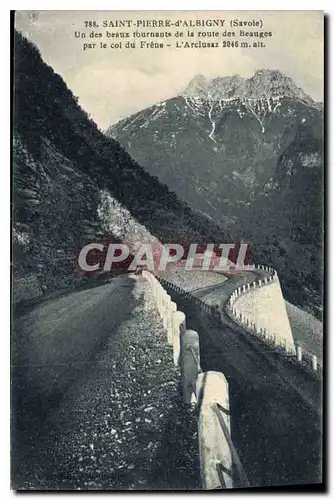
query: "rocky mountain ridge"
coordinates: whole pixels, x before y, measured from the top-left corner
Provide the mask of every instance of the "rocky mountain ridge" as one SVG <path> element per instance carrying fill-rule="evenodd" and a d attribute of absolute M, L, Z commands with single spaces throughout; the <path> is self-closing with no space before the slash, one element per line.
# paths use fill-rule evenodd
<path fill-rule="evenodd" d="M 83 277 L 78 266 L 77 259 L 81 248 L 92 241 L 107 242 L 121 241 L 133 246 L 137 242 L 174 242 L 210 241 L 219 242 L 225 240 L 222 228 L 208 217 L 192 210 L 155 177 L 149 174 L 122 149 L 118 142 L 106 137 L 78 104 L 77 100 L 59 75 L 43 61 L 38 49 L 17 31 L 14 40 L 14 81 L 13 138 L 13 272 L 14 280 L 34 275 L 46 292 L 77 284 Z"/>
<path fill-rule="evenodd" d="M 322 213 L 323 193 L 323 108 L 296 86 L 290 78 L 277 71 L 258 70 L 249 80 L 236 75 L 208 80 L 201 76 L 195 77 L 181 94 L 143 110 L 111 126 L 105 133 L 118 141 L 147 171 L 156 176 L 194 209 L 199 210 L 225 226 L 229 231 L 250 242 L 256 247 L 270 246 L 277 249 L 258 252 L 257 257 L 277 268 L 286 284 L 286 290 L 291 289 L 290 300 L 299 305 L 308 303 L 310 294 L 318 305 L 321 292 L 317 276 L 321 275 L 318 256 L 323 245 L 319 234 L 323 227 Z M 294 258 L 307 240 L 308 249 L 303 254 L 307 262 Z M 308 281 L 304 299 L 298 299 L 303 293 L 299 280 L 301 276 Z M 317 190 L 311 196 L 312 184 Z M 311 225 L 320 229 L 313 232 Z M 294 285 L 290 283 L 292 274 Z"/>
<path fill-rule="evenodd" d="M 207 79 L 202 75 L 196 75 L 181 94 L 183 96 L 195 99 L 208 99 L 212 101 L 240 99 L 252 100 L 267 99 L 276 99 L 287 97 L 302 101 L 309 105 L 318 105 L 300 88 L 298 88 L 291 78 L 286 76 L 278 70 L 261 69 L 256 71 L 253 76 L 249 78 L 245 78 L 238 75 L 218 77 L 211 79 Z"/>

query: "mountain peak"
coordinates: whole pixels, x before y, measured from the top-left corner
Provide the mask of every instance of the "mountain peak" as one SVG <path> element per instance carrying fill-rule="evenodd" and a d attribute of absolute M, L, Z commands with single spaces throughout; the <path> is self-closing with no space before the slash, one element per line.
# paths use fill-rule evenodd
<path fill-rule="evenodd" d="M 262 78 L 264 77 L 268 77 L 273 79 L 282 78 L 287 78 L 280 70 L 274 69 L 263 68 L 255 71 L 253 78 L 256 77 Z"/>
<path fill-rule="evenodd" d="M 245 79 L 236 74 L 232 76 L 217 77 L 210 81 L 209 88 L 210 94 L 213 99 L 222 99 L 231 98 L 242 95 L 245 91 Z"/>
<path fill-rule="evenodd" d="M 208 81 L 202 74 L 198 74 L 192 79 L 186 88 L 183 93 L 183 95 L 194 98 L 198 97 L 203 98 L 207 97 L 208 93 Z"/>
<path fill-rule="evenodd" d="M 247 79 L 236 74 L 231 76 L 218 77 L 208 80 L 202 75 L 198 75 L 194 77 L 184 91 L 183 95 L 187 97 L 215 100 L 239 98 L 246 98 L 255 99 L 281 97 L 288 97 L 298 99 L 312 105 L 313 101 L 302 89 L 298 88 L 291 78 L 285 75 L 280 70 L 263 68 L 256 71 L 253 76 Z"/>
<path fill-rule="evenodd" d="M 266 98 L 283 96 L 300 99 L 305 101 L 312 102 L 312 99 L 304 93 L 302 89 L 298 88 L 291 78 L 285 75 L 280 70 L 266 69 L 265 68 L 256 71 L 252 77 L 247 80 L 247 93 L 249 98 L 257 98 L 266 97 Z"/>

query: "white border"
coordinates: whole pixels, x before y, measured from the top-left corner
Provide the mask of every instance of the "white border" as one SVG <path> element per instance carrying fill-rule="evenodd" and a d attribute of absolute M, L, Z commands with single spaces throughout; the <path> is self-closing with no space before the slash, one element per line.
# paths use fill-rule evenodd
<path fill-rule="evenodd" d="M 113 0 L 112 2 L 105 0 L 83 0 L 68 2 L 65 0 L 53 1 L 38 1 L 28 2 L 24 0 L 16 0 L 10 8 L 20 10 L 223 10 L 288 10 L 324 10 L 329 11 L 331 8 L 331 0 L 319 1 L 305 0 L 302 2 L 295 0 L 280 0 L 280 2 L 269 0 L 256 0 L 252 1 L 242 0 L 233 0 L 233 2 L 225 2 L 217 0 L 191 0 L 175 0 L 155 2 L 151 0 Z"/>
<path fill-rule="evenodd" d="M 70 2 L 63 0 L 26 2 L 17 0 L 11 4 L 2 3 L 0 8 L 1 58 L 2 75 L 0 96 L 1 100 L 1 153 L 2 160 L 0 206 L 0 232 L 2 236 L 0 261 L 2 265 L 0 282 L 1 300 L 1 346 L 0 350 L 1 384 L 1 431 L 0 448 L 1 452 L 0 469 L 0 490 L 3 498 L 12 497 L 14 493 L 9 490 L 9 383 L 9 264 L 9 252 L 8 239 L 10 235 L 9 231 L 10 175 L 10 137 L 9 116 L 10 88 L 6 75 L 9 75 L 10 58 L 9 29 L 9 9 L 26 10 L 324 10 L 328 15 L 333 15 L 333 1 L 306 1 L 300 2 L 288 0 L 274 1 L 250 1 L 232 0 L 234 2 L 186 0 L 155 2 L 147 0 L 125 0 L 103 1 L 99 0 Z M 329 204 L 328 225 L 329 230 L 333 214 L 332 194 L 329 190 L 333 181 L 330 171 L 334 168 L 331 164 L 331 146 L 334 142 L 332 127 L 327 139 L 329 147 L 327 162 L 327 168 L 329 172 L 327 179 L 327 196 Z M 327 345 L 330 349 L 328 356 L 328 375 L 332 381 L 333 342 L 327 341 Z M 328 71 L 329 81 L 333 82 L 332 74 L 333 62 L 333 44 L 331 39 L 328 45 L 330 58 Z M 332 283 L 334 278 L 332 268 L 329 264 L 326 270 L 327 283 Z M 334 473 L 333 460 L 330 460 L 328 470 L 328 481 Z M 328 426 L 329 428 L 332 412 L 332 401 L 328 401 Z M 334 309 L 334 301 L 332 295 L 327 304 L 328 313 Z M 328 338 L 333 334 L 332 322 L 328 320 L 327 329 Z M 328 257 L 330 257 L 331 240 L 328 235 Z M 330 433 L 330 445 L 329 450 L 333 450 L 332 433 Z M 284 497 L 292 497 L 292 494 L 285 494 Z M 326 107 L 329 113 L 329 101 Z M 332 18 L 328 21 L 332 25 Z M 237 494 L 234 498 L 242 496 Z M 33 496 L 38 494 L 29 494 Z"/>

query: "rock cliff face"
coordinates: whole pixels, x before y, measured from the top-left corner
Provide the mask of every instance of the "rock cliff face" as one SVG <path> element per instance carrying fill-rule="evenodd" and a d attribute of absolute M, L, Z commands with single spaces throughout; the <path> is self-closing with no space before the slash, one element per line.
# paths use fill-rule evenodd
<path fill-rule="evenodd" d="M 214 101 L 233 99 L 261 99 L 265 98 L 269 99 L 285 97 L 302 101 L 312 106 L 315 105 L 312 99 L 299 88 L 295 84 L 292 79 L 286 76 L 277 70 L 260 69 L 251 78 L 247 79 L 237 75 L 222 77 L 218 77 L 208 81 L 203 75 L 198 75 L 192 80 L 184 91 L 182 95 L 196 99 L 208 99 Z"/>
<path fill-rule="evenodd" d="M 195 77 L 181 95 L 142 111 L 110 127 L 106 134 L 119 140 L 122 146 L 150 172 L 155 175 L 195 208 L 203 211 L 217 220 L 230 222 L 252 202 L 256 196 L 261 195 L 276 174 L 278 161 L 298 135 L 307 134 L 320 141 L 322 136 L 322 109 L 287 77 L 277 71 L 259 70 L 249 80 L 238 76 L 218 78 L 208 81 L 201 75 Z"/>
<path fill-rule="evenodd" d="M 32 276 L 37 278 L 44 291 L 56 290 L 66 285 L 72 286 L 82 281 L 82 274 L 78 268 L 77 257 L 82 247 L 91 241 L 124 241 L 130 243 L 162 240 L 167 242 L 224 241 L 222 230 L 207 217 L 193 211 L 164 185 L 138 165 L 120 146 L 116 141 L 106 138 L 96 125 L 80 107 L 76 99 L 60 77 L 43 61 L 37 48 L 16 32 L 15 39 L 14 85 L 13 202 L 13 267 L 14 279 L 22 281 L 26 276 L 30 284 Z"/>
<path fill-rule="evenodd" d="M 292 301 L 317 310 L 321 302 L 321 270 L 320 265 L 322 247 L 323 117 L 322 105 L 313 101 L 288 77 L 277 71 L 264 69 L 256 72 L 251 78 L 245 79 L 237 75 L 209 80 L 200 75 L 194 78 L 181 95 L 155 105 L 119 122 L 108 129 L 107 135 L 117 139 L 124 148 L 151 173 L 155 175 L 193 208 L 200 210 L 225 226 L 231 232 L 253 244 L 254 253 L 259 259 L 276 267 L 282 279 L 284 290 Z"/>
<path fill-rule="evenodd" d="M 88 174 L 84 174 L 47 139 L 42 139 L 40 146 L 41 160 L 37 160 L 30 154 L 20 136 L 14 138 L 14 175 L 15 197 L 15 215 L 13 233 L 14 257 L 14 276 L 30 289 L 28 284 L 32 274 L 37 278 L 44 291 L 55 290 L 60 287 L 73 286 L 80 283 L 84 275 L 77 266 L 77 258 L 82 247 L 92 241 L 122 241 L 130 244 L 133 240 L 159 242 L 156 238 L 142 225 L 106 190 L 101 190 L 96 182 L 92 180 Z M 21 280 L 26 277 L 26 282 Z"/>

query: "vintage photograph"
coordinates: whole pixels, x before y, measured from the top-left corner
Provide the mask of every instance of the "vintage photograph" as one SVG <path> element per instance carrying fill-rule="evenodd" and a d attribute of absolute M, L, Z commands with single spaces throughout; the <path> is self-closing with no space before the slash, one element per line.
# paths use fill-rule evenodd
<path fill-rule="evenodd" d="M 12 13 L 12 277 L 11 366 L 11 488 L 15 490 L 120 491 L 188 491 L 238 489 L 247 494 L 254 489 L 288 487 L 319 488 L 323 483 L 323 378 L 324 181 L 324 12 L 320 11 L 149 11 L 19 10 Z"/>

